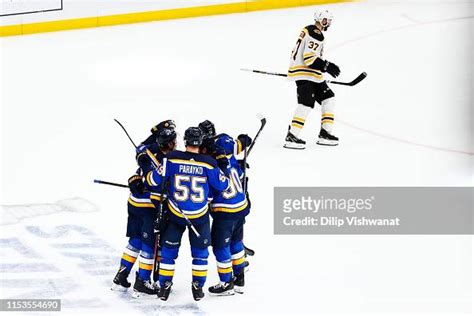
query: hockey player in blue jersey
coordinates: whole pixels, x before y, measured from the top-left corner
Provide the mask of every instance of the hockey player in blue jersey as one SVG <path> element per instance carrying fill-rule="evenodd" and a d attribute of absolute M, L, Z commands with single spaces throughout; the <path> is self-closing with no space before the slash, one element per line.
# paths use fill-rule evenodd
<path fill-rule="evenodd" d="M 243 293 L 244 283 L 245 254 L 243 242 L 243 229 L 245 218 L 250 213 L 250 203 L 243 188 L 244 175 L 240 164 L 234 155 L 251 143 L 251 139 L 245 135 L 240 135 L 236 141 L 227 134 L 215 135 L 214 125 L 209 121 L 205 121 L 200 124 L 200 128 L 205 131 L 207 147 L 203 149 L 213 154 L 216 158 L 220 167 L 230 179 L 229 189 L 215 194 L 211 204 L 211 213 L 213 220 L 211 232 L 212 248 L 217 261 L 217 268 L 220 280 L 218 284 L 209 288 L 210 293 L 216 295 L 232 295 L 236 292 Z"/>
<path fill-rule="evenodd" d="M 155 138 L 155 142 L 142 146 L 136 158 L 140 166 L 135 175 L 129 178 L 128 182 L 131 193 L 129 194 L 128 204 L 127 237 L 129 237 L 129 241 L 124 251 L 122 256 L 119 270 L 113 281 L 113 290 L 125 291 L 132 285 L 128 282 L 127 278 L 138 257 L 139 266 L 135 281 L 133 288 L 133 296 L 138 297 L 143 294 L 153 295 L 157 295 L 157 290 L 150 280 L 150 275 L 153 268 L 154 258 L 154 250 L 155 236 L 153 227 L 157 214 L 153 201 L 160 201 L 160 194 L 146 191 L 142 176 L 154 168 L 151 159 L 143 152 L 147 148 L 150 150 L 157 160 L 161 162 L 165 154 L 173 150 L 176 146 L 176 133 L 174 128 L 165 127 L 167 120 L 158 125 L 159 127 L 154 134 Z"/>
<path fill-rule="evenodd" d="M 167 300 L 170 294 L 175 267 L 175 260 L 177 259 L 183 233 L 189 224 L 193 225 L 193 229 L 188 229 L 192 258 L 192 291 L 195 301 L 201 300 L 204 296 L 203 287 L 207 278 L 208 248 L 211 239 L 210 230 L 210 223 L 208 205 L 209 194 L 211 189 L 216 192 L 227 190 L 229 186 L 229 180 L 218 167 L 216 161 L 210 156 L 199 154 L 199 148 L 202 144 L 203 136 L 202 131 L 196 127 L 191 127 L 186 130 L 184 137 L 186 151 L 173 151 L 167 155 L 167 162 L 163 169 L 164 175 L 155 170 L 150 172 L 146 177 L 149 188 L 153 191 L 160 187 L 161 181 L 170 182 L 167 191 L 167 205 L 169 221 L 161 237 L 163 242 L 162 247 L 159 274 L 160 289 L 159 294 L 160 299 Z M 198 232 L 199 236 L 194 231 Z"/>

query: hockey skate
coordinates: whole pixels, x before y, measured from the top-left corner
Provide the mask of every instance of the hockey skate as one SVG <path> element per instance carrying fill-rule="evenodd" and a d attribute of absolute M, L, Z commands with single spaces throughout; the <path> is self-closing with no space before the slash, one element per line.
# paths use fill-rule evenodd
<path fill-rule="evenodd" d="M 201 286 L 200 287 L 197 281 L 193 281 L 195 282 L 192 282 L 192 292 L 194 300 L 197 301 L 201 300 L 204 296 L 204 293 Z"/>
<path fill-rule="evenodd" d="M 143 280 L 138 277 L 138 273 L 137 272 L 136 280 L 134 284 L 133 289 L 132 297 L 137 298 L 142 297 L 140 296 L 157 295 L 158 293 L 158 289 L 154 287 L 154 286 L 150 280 Z"/>
<path fill-rule="evenodd" d="M 243 271 L 239 274 L 234 276 L 233 280 L 234 286 L 234 290 L 236 293 L 243 294 L 244 292 L 245 279 L 244 276 L 244 271 Z"/>
<path fill-rule="evenodd" d="M 164 285 L 161 287 L 158 293 L 158 296 L 161 300 L 166 301 L 167 301 L 169 296 L 171 292 L 172 282 L 170 281 L 166 281 Z"/>
<path fill-rule="evenodd" d="M 335 146 L 339 145 L 338 144 L 339 138 L 333 135 L 332 135 L 323 128 L 322 127 L 319 134 L 319 138 L 317 142 L 318 145 Z"/>
<path fill-rule="evenodd" d="M 304 140 L 300 139 L 294 135 L 289 131 L 288 132 L 285 141 L 284 148 L 293 149 L 305 149 L 306 142 Z"/>
<path fill-rule="evenodd" d="M 209 287 L 209 289 L 208 289 L 211 294 L 217 296 L 225 296 L 234 295 L 234 285 L 232 280 L 228 283 L 220 282 L 219 284 Z"/>
<path fill-rule="evenodd" d="M 126 292 L 131 285 L 132 284 L 128 282 L 127 278 L 129 274 L 129 273 L 124 266 L 121 266 L 119 270 L 113 280 L 113 284 L 111 288 L 112 291 Z"/>

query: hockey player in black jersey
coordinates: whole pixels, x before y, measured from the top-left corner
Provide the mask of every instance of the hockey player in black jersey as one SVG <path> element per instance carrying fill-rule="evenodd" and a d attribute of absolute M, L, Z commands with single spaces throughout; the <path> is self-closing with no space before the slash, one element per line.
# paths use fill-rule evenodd
<path fill-rule="evenodd" d="M 158 290 L 150 280 L 150 275 L 153 268 L 154 258 L 154 250 L 155 236 L 153 228 L 157 213 L 153 201 L 161 198 L 159 192 L 155 193 L 146 192 L 143 180 L 143 176 L 154 168 L 151 159 L 144 151 L 147 148 L 154 156 L 161 163 L 165 154 L 173 150 L 176 146 L 176 133 L 173 126 L 169 125 L 167 120 L 159 124 L 153 135 L 156 138 L 154 143 L 147 142 L 148 145 L 140 145 L 136 159 L 140 167 L 134 175 L 130 178 L 128 182 L 131 191 L 128 201 L 127 237 L 129 237 L 129 241 L 123 253 L 119 270 L 113 281 L 114 285 L 113 290 L 125 291 L 132 285 L 126 280 L 134 264 L 138 257 L 139 267 L 133 288 L 133 297 L 138 297 L 143 294 L 156 295 Z"/>

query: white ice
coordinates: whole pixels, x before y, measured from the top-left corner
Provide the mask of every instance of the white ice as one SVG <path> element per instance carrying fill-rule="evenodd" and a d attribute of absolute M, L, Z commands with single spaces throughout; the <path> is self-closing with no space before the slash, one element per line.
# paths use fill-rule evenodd
<path fill-rule="evenodd" d="M 273 234 L 273 186 L 472 186 L 472 32 L 472 1 L 370 1 L 325 6 L 334 11 L 335 22 L 327 34 L 326 58 L 341 66 L 341 80 L 349 80 L 366 70 L 368 79 L 353 88 L 332 86 L 337 97 L 335 134 L 341 138 L 340 147 L 330 148 L 315 146 L 320 110 L 316 107 L 302 133 L 309 145 L 305 152 L 282 149 L 283 139 L 296 102 L 294 84 L 280 78 L 240 72 L 240 67 L 286 72 L 290 52 L 302 27 L 311 23 L 314 7 L 309 7 L 82 30 L 1 39 L 2 205 L 43 204 L 78 196 L 96 205 L 98 212 L 64 212 L 21 219 L 19 223 L 1 227 L 1 298 L 39 295 L 63 298 L 65 313 L 170 314 L 214 314 L 411 315 L 472 315 L 472 236 L 277 236 Z M 174 294 L 164 305 L 156 300 L 133 301 L 130 297 L 113 293 L 108 289 L 118 265 L 125 238 L 127 190 L 91 183 L 95 178 L 123 183 L 135 170 L 134 149 L 112 118 L 119 118 L 137 141 L 145 138 L 153 125 L 166 118 L 176 119 L 182 137 L 185 128 L 206 119 L 214 121 L 218 130 L 237 136 L 240 132 L 255 133 L 258 127 L 257 112 L 265 113 L 268 123 L 249 159 L 253 208 L 246 227 L 246 243 L 258 252 L 251 260 L 245 295 L 221 298 L 207 297 L 197 304 L 192 300 L 190 286 L 190 252 L 186 240 L 178 258 Z M 208 286 L 218 281 L 211 254 Z"/>

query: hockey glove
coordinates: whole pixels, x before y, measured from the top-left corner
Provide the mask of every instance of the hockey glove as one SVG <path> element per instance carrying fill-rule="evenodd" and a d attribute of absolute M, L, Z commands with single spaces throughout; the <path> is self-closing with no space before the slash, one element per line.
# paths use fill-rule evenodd
<path fill-rule="evenodd" d="M 149 171 L 149 170 L 151 167 L 151 160 L 147 153 L 145 152 L 140 152 L 136 157 L 137 163 L 141 169 L 145 172 Z"/>
<path fill-rule="evenodd" d="M 242 170 L 247 169 L 251 168 L 250 167 L 250 166 L 247 161 L 244 166 L 244 161 L 242 158 L 241 160 L 237 160 L 237 161 L 239 165 Z"/>
<path fill-rule="evenodd" d="M 333 77 L 335 78 L 339 76 L 340 74 L 340 68 L 335 64 L 328 61 L 327 60 L 327 64 L 325 68 L 327 72 L 328 73 Z"/>
<path fill-rule="evenodd" d="M 133 195 L 140 195 L 144 193 L 145 189 L 145 187 L 141 176 L 137 175 L 134 175 L 128 179 L 128 183 L 130 190 Z"/>
<path fill-rule="evenodd" d="M 237 138 L 240 143 L 242 144 L 242 148 L 244 148 L 250 146 L 252 142 L 252 140 L 248 135 L 244 134 L 240 134 Z"/>

